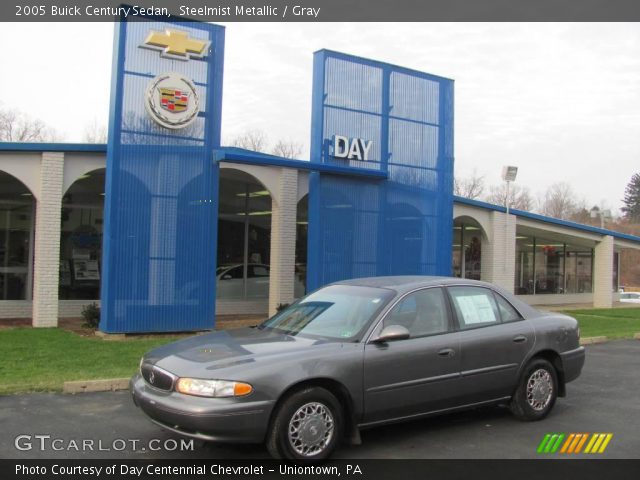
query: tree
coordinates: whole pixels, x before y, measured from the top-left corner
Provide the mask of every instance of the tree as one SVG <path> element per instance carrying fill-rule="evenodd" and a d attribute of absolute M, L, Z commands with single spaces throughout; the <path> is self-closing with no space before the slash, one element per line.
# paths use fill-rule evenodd
<path fill-rule="evenodd" d="M 84 130 L 84 140 L 86 143 L 97 144 L 102 144 L 107 143 L 107 129 L 105 125 L 101 124 L 95 119 L 91 124 L 86 126 Z"/>
<path fill-rule="evenodd" d="M 624 218 L 630 222 L 635 223 L 640 223 L 640 173 L 635 173 L 626 187 L 623 201 L 624 205 L 621 209 L 624 214 Z"/>
<path fill-rule="evenodd" d="M 579 212 L 582 206 L 576 195 L 570 185 L 565 182 L 559 182 L 551 185 L 546 191 L 543 198 L 541 199 L 540 212 L 545 215 L 561 219 L 570 219 Z"/>
<path fill-rule="evenodd" d="M 515 209 L 527 211 L 533 210 L 535 206 L 535 202 L 528 187 L 518 185 L 512 183 L 509 188 L 509 207 Z M 491 186 L 485 201 L 491 203 L 504 206 L 507 200 L 507 187 L 505 183 L 502 184 Z"/>
<path fill-rule="evenodd" d="M 241 148 L 258 152 L 266 152 L 268 143 L 267 136 L 263 131 L 255 129 L 246 132 L 237 136 L 232 140 L 231 145 L 235 147 Z"/>
<path fill-rule="evenodd" d="M 471 199 L 475 199 L 480 197 L 484 190 L 484 177 L 478 174 L 477 170 L 474 170 L 470 176 L 461 178 L 454 178 L 454 193 L 455 195 Z"/>
<path fill-rule="evenodd" d="M 286 158 L 290 158 L 292 159 L 299 158 L 302 152 L 302 144 L 295 142 L 291 140 L 279 140 L 273 148 L 271 154 Z"/>
<path fill-rule="evenodd" d="M 0 141 L 9 142 L 50 142 L 60 140 L 60 135 L 52 128 L 39 119 L 33 119 L 22 112 L 10 109 L 0 108 Z"/>

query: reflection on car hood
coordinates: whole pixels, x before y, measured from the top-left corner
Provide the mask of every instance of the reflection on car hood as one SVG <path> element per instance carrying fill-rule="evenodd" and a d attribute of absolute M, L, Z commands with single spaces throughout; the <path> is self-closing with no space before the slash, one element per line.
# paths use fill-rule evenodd
<path fill-rule="evenodd" d="M 200 335 L 159 347 L 145 355 L 145 361 L 156 365 L 179 376 L 188 376 L 204 378 L 210 377 L 213 370 L 244 365 L 249 365 L 271 358 L 292 353 L 313 347 L 324 347 L 337 346 L 341 344 L 324 340 L 290 336 L 268 329 L 245 328 L 214 332 L 204 335 Z"/>

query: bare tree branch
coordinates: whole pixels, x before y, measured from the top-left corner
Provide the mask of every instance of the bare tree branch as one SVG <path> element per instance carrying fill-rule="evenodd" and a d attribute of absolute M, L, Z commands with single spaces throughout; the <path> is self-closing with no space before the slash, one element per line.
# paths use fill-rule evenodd
<path fill-rule="evenodd" d="M 236 147 L 259 152 L 266 152 L 268 143 L 266 134 L 260 130 L 250 130 L 237 136 L 231 141 L 231 145 Z"/>
<path fill-rule="evenodd" d="M 471 199 L 475 199 L 480 197 L 484 191 L 485 186 L 484 183 L 484 176 L 479 175 L 475 168 L 471 175 L 467 177 L 458 178 L 454 178 L 454 194 L 458 196 L 465 197 Z"/>
<path fill-rule="evenodd" d="M 40 120 L 36 119 L 32 119 L 25 114 L 16 110 L 0 108 L 0 141 L 11 142 L 47 142 L 59 140 L 61 136 L 53 129 Z"/>
<path fill-rule="evenodd" d="M 568 219 L 577 214 L 583 206 L 569 184 L 565 182 L 558 182 L 550 186 L 546 191 L 540 205 L 540 212 L 545 215 L 561 219 Z"/>
<path fill-rule="evenodd" d="M 302 144 L 295 142 L 291 140 L 279 140 L 273 148 L 271 154 L 286 158 L 299 158 L 302 152 Z"/>
<path fill-rule="evenodd" d="M 532 196 L 528 187 L 518 185 L 511 183 L 509 190 L 509 207 L 515 209 L 527 211 L 532 211 L 535 207 L 535 201 Z M 497 185 L 494 185 L 490 187 L 486 200 L 491 203 L 504 206 L 507 201 L 507 188 L 505 183 Z"/>
<path fill-rule="evenodd" d="M 105 125 L 98 122 L 95 118 L 92 123 L 86 126 L 85 126 L 83 139 L 86 143 L 97 144 L 102 144 L 107 143 L 107 129 Z"/>

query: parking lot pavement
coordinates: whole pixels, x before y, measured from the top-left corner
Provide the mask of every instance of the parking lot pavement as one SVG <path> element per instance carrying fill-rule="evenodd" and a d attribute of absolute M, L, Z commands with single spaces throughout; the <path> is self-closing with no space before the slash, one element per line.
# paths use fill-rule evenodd
<path fill-rule="evenodd" d="M 613 438 L 604 454 L 595 456 L 599 458 L 640 458 L 640 340 L 624 340 L 588 346 L 586 364 L 581 377 L 568 385 L 568 396 L 559 400 L 549 417 L 542 422 L 526 423 L 515 420 L 504 407 L 487 408 L 363 431 L 361 446 L 343 446 L 336 454 L 336 458 L 539 458 L 536 448 L 546 433 L 599 432 L 613 433 Z M 56 394 L 37 394 L 0 397 L 0 423 L 2 430 L 0 441 L 0 458 L 80 458 L 180 459 L 268 458 L 262 446 L 234 446 L 206 444 L 196 441 L 192 452 L 173 449 L 182 438 L 169 433 L 151 423 L 132 403 L 128 392 L 116 392 L 72 395 Z M 16 449 L 15 438 L 25 434 L 18 442 L 24 450 Z M 580 454 L 577 458 L 594 458 L 594 455 Z M 48 447 L 44 451 L 39 448 L 42 441 Z M 40 441 L 35 435 L 51 436 Z"/>

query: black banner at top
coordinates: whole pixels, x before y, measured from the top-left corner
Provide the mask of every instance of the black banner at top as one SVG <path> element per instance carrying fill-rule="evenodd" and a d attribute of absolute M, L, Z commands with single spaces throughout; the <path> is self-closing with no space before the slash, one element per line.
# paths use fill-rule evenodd
<path fill-rule="evenodd" d="M 402 22 L 411 21 L 430 22 L 455 21 L 640 21 L 640 2 L 636 0 L 293 0 L 137 0 L 129 5 L 122 5 L 122 0 L 8 0 L 0 3 L 0 22 L 65 22 L 116 21 L 122 17 L 155 15 L 164 19 L 216 22 L 357 22 L 375 21 L 380 22 Z"/>

